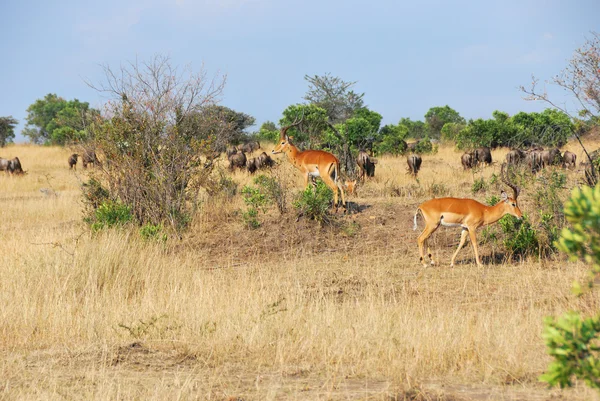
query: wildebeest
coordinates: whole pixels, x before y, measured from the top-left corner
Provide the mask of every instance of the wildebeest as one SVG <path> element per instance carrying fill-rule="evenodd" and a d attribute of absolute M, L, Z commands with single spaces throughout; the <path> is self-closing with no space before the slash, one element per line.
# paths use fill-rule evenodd
<path fill-rule="evenodd" d="M 506 157 L 506 161 L 508 165 L 517 165 L 519 164 L 524 160 L 525 156 L 525 152 L 519 149 L 513 149 L 507 153 Z"/>
<path fill-rule="evenodd" d="M 375 170 L 375 166 L 377 162 L 375 159 L 371 159 L 367 152 L 361 150 L 358 154 L 356 161 L 359 168 L 360 169 L 359 178 L 363 182 L 365 178 L 365 174 L 368 177 L 374 177 Z"/>
<path fill-rule="evenodd" d="M 68 160 L 69 168 L 72 169 L 76 169 L 76 165 L 78 160 L 78 154 L 75 153 L 71 155 Z"/>
<path fill-rule="evenodd" d="M 529 150 L 525 156 L 525 162 L 529 168 L 532 173 L 538 172 L 543 166 L 542 155 L 542 151 L 536 150 Z"/>
<path fill-rule="evenodd" d="M 246 153 L 251 153 L 256 150 L 260 149 L 260 143 L 257 141 L 250 141 L 246 143 L 245 143 L 239 147 L 239 151 L 240 150 Z"/>
<path fill-rule="evenodd" d="M 260 155 L 251 159 L 247 159 L 246 166 L 249 172 L 252 174 L 260 169 L 271 167 L 275 164 L 272 158 L 263 151 Z"/>
<path fill-rule="evenodd" d="M 236 167 L 242 169 L 246 167 L 247 159 L 246 154 L 242 151 L 237 153 L 233 154 L 229 157 L 229 163 L 230 161 L 229 169 L 233 171 Z"/>
<path fill-rule="evenodd" d="M 565 151 L 562 157 L 563 161 L 563 167 L 566 168 L 576 167 L 576 159 L 577 157 L 575 153 L 569 151 Z"/>
<path fill-rule="evenodd" d="M 542 164 L 545 168 L 545 166 L 554 165 L 561 165 L 562 163 L 562 157 L 559 149 L 557 148 L 551 148 L 553 149 L 545 150 L 541 151 Z"/>
<path fill-rule="evenodd" d="M 88 164 L 93 164 L 95 167 L 100 165 L 100 163 L 94 150 L 85 150 L 82 156 L 82 163 L 84 168 L 87 168 Z"/>
<path fill-rule="evenodd" d="M 20 161 L 18 157 L 8 160 L 8 164 L 7 171 L 12 174 L 24 174 Z"/>
<path fill-rule="evenodd" d="M 473 152 L 474 165 L 478 165 L 484 163 L 488 165 L 492 164 L 492 160 L 491 151 L 489 147 L 482 147 L 475 149 Z"/>
<path fill-rule="evenodd" d="M 414 177 L 416 177 L 419 171 L 421 166 L 422 160 L 421 156 L 420 156 L 416 154 L 412 154 L 407 157 L 408 171 L 408 173 L 412 175 Z"/>
<path fill-rule="evenodd" d="M 463 167 L 463 170 L 471 169 L 473 166 L 473 158 L 474 160 L 473 154 L 469 152 L 465 152 L 461 157 L 461 163 Z"/>

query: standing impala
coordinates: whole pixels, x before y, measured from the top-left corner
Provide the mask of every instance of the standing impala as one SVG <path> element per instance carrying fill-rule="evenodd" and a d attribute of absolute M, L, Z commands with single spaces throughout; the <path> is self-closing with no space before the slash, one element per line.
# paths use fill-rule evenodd
<path fill-rule="evenodd" d="M 455 258 L 465 242 L 468 234 L 474 249 L 477 265 L 481 266 L 476 237 L 476 231 L 479 227 L 495 223 L 506 214 L 510 214 L 520 219 L 523 215 L 516 202 L 520 191 L 519 187 L 508 182 L 504 173 L 505 163 L 501 168 L 501 180 L 513 190 L 514 198 L 509 198 L 505 191 L 501 191 L 501 201 L 493 206 L 487 206 L 472 199 L 446 198 L 432 199 L 423 203 L 418 207 L 414 217 L 414 231 L 417 227 L 417 216 L 420 211 L 425 221 L 426 226 L 418 238 L 418 244 L 421 262 L 426 266 L 424 251 L 428 239 L 431 235 L 440 225 L 453 227 L 458 226 L 462 227 L 461 237 L 459 245 L 451 260 L 451 266 L 454 266 Z M 430 250 L 427 245 L 428 255 L 432 265 L 435 264 Z"/>
<path fill-rule="evenodd" d="M 345 209 L 347 209 L 344 192 L 341 184 L 338 180 L 340 168 L 338 159 L 333 154 L 319 150 L 311 150 L 301 151 L 291 143 L 290 138 L 286 133 L 289 128 L 299 125 L 302 121 L 302 117 L 300 120 L 296 120 L 290 125 L 282 128 L 280 132 L 280 140 L 278 144 L 271 152 L 274 154 L 285 152 L 290 162 L 301 171 L 304 177 L 305 187 L 309 186 L 309 178 L 314 177 L 320 177 L 327 186 L 332 189 L 334 196 L 334 202 L 336 213 L 338 206 L 338 189 L 341 194 L 342 202 Z"/>

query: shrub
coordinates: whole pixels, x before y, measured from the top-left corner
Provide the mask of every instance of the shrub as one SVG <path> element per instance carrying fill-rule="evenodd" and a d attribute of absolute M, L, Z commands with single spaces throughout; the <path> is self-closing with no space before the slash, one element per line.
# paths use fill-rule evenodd
<path fill-rule="evenodd" d="M 141 236 L 145 240 L 150 240 L 163 241 L 163 242 L 167 240 L 167 236 L 165 232 L 164 233 L 164 228 L 162 224 L 155 225 L 150 223 L 147 223 L 141 227 L 139 231 Z"/>
<path fill-rule="evenodd" d="M 293 204 L 298 211 L 300 216 L 304 216 L 312 220 L 316 220 L 319 224 L 331 222 L 331 217 L 328 210 L 333 198 L 333 191 L 321 181 L 317 181 L 314 191 L 310 186 L 300 193 L 298 197 Z"/>
<path fill-rule="evenodd" d="M 129 206 L 117 201 L 106 200 L 95 211 L 94 216 L 94 220 L 91 225 L 92 231 L 98 231 L 102 229 L 125 225 L 133 220 L 133 217 Z"/>
<path fill-rule="evenodd" d="M 488 185 L 484 178 L 482 177 L 478 179 L 475 179 L 471 189 L 473 194 L 474 194 L 481 191 L 485 191 L 488 189 Z"/>
<path fill-rule="evenodd" d="M 247 227 L 253 229 L 259 228 L 261 224 L 258 220 L 258 212 L 261 211 L 265 214 L 268 200 L 266 196 L 259 188 L 248 186 L 244 186 L 242 190 L 242 198 L 248 209 L 242 212 L 242 217 Z"/>
<path fill-rule="evenodd" d="M 549 353 L 554 359 L 549 366 L 547 372 L 540 377 L 541 381 L 562 387 L 572 386 L 573 377 L 582 380 L 589 386 L 596 389 L 600 389 L 600 367 L 598 340 L 600 333 L 600 318 L 599 314 L 585 319 L 579 312 L 571 311 L 558 318 L 549 317 L 545 319 L 545 325 L 543 335 Z M 589 187 L 577 188 L 573 190 L 571 197 L 565 204 L 564 210 L 567 220 L 572 224 L 572 228 L 562 230 L 558 244 L 559 249 L 568 255 L 571 260 L 580 259 L 591 265 L 588 287 L 593 289 L 594 279 L 600 271 L 600 185 L 593 189 Z M 577 295 L 582 295 L 580 283 L 575 283 L 574 290 Z"/>
<path fill-rule="evenodd" d="M 523 257 L 533 254 L 537 254 L 539 245 L 537 236 L 535 231 L 532 227 L 526 215 L 523 215 L 522 219 L 520 220 L 511 215 L 507 215 L 499 220 L 499 223 L 505 236 L 503 243 L 507 251 L 514 256 L 519 256 Z"/>

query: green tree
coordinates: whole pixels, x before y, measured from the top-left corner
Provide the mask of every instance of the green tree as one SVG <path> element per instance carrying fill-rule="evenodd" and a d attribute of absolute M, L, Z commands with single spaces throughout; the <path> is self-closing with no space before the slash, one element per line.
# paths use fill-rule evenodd
<path fill-rule="evenodd" d="M 401 118 L 398 125 L 402 125 L 406 127 L 408 131 L 407 138 L 420 139 L 429 136 L 429 129 L 426 123 L 422 121 L 418 120 L 413 122 L 410 118 Z"/>
<path fill-rule="evenodd" d="M 397 155 L 402 154 L 407 150 L 407 145 L 405 139 L 408 135 L 408 128 L 404 125 L 397 125 L 389 124 L 382 127 L 379 133 L 380 141 L 375 145 L 375 149 L 378 154 L 388 154 Z"/>
<path fill-rule="evenodd" d="M 259 130 L 255 135 L 259 140 L 264 140 L 269 142 L 274 143 L 279 139 L 279 130 L 276 125 L 276 124 L 270 121 L 265 121 L 261 126 Z"/>
<path fill-rule="evenodd" d="M 542 381 L 563 387 L 571 386 L 573 378 L 581 379 L 590 387 L 600 389 L 600 365 L 598 340 L 600 336 L 600 314 L 585 318 L 579 312 L 571 311 L 558 318 L 546 318 L 543 336 L 547 346 L 549 354 L 554 358 L 546 373 L 539 378 Z M 574 189 L 570 199 L 565 203 L 564 212 L 567 219 L 572 225 L 570 229 L 564 228 L 561 234 L 558 245 L 559 249 L 567 254 L 571 260 L 583 260 L 591 266 L 590 273 L 590 278 L 587 284 L 587 288 L 593 288 L 595 278 L 600 272 L 600 188 L 598 184 L 595 188 L 585 187 Z M 574 291 L 577 295 L 582 295 L 581 284 L 575 282 Z"/>
<path fill-rule="evenodd" d="M 462 129 L 466 128 L 464 124 L 450 122 L 445 124 L 444 125 L 441 130 L 441 138 L 446 141 L 454 141 Z"/>
<path fill-rule="evenodd" d="M 26 126 L 23 131 L 23 135 L 29 137 L 30 141 L 34 143 L 45 144 L 56 144 L 63 145 L 69 142 L 78 141 L 85 139 L 87 134 L 85 129 L 93 119 L 99 115 L 98 111 L 89 107 L 89 103 L 85 102 L 81 102 L 77 99 L 68 101 L 54 94 L 47 94 L 43 99 L 39 99 L 27 108 Z"/>
<path fill-rule="evenodd" d="M 446 105 L 442 107 L 431 107 L 425 115 L 425 121 L 429 129 L 429 133 L 431 137 L 436 138 L 441 138 L 441 130 L 445 124 L 450 122 L 455 123 L 465 124 L 465 120 L 458 112 Z"/>
<path fill-rule="evenodd" d="M 295 143 L 300 144 L 304 143 L 309 147 L 319 146 L 327 141 L 329 136 L 324 134 L 329 128 L 327 111 L 315 104 L 298 104 L 288 106 L 283 112 L 283 116 L 278 123 L 282 127 L 289 125 L 297 119 L 302 117 L 302 122 L 299 126 L 291 128 L 287 133 L 289 136 L 293 136 Z"/>
<path fill-rule="evenodd" d="M 308 92 L 305 94 L 304 99 L 313 104 L 325 110 L 331 124 L 335 124 L 343 122 L 352 116 L 356 111 L 364 106 L 364 93 L 359 94 L 350 89 L 357 83 L 355 82 L 347 82 L 338 77 L 334 77 L 328 73 L 321 76 L 317 75 L 311 76 L 305 75 L 305 79 L 309 84 Z"/>
<path fill-rule="evenodd" d="M 0 147 L 4 147 L 7 143 L 11 143 L 15 137 L 14 130 L 19 121 L 11 116 L 7 117 L 0 117 Z"/>

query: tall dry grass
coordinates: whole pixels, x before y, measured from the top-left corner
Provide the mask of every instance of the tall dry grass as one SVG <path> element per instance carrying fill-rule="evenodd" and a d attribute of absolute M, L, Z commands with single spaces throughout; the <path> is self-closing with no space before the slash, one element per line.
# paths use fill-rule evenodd
<path fill-rule="evenodd" d="M 7 399 L 230 399 L 389 399 L 393 397 L 419 399 L 547 399 L 558 395 L 567 399 L 598 399 L 596 394 L 582 387 L 561 394 L 545 390 L 536 380 L 549 361 L 540 335 L 543 317 L 576 308 L 590 313 L 598 310 L 600 298 L 594 294 L 578 299 L 568 292 L 573 280 L 585 277 L 586 266 L 559 258 L 547 261 L 532 260 L 475 266 L 470 245 L 460 252 L 458 266 L 452 269 L 447 264 L 458 239 L 458 232 L 441 232 L 434 244 L 441 265 L 426 269 L 420 268 L 411 217 L 416 205 L 437 190 L 448 196 L 469 196 L 474 177 L 498 173 L 499 165 L 474 173 L 461 171 L 458 152 L 443 146 L 437 155 L 425 156 L 418 182 L 405 173 L 405 158 L 381 157 L 374 177 L 350 200 L 364 207 L 363 212 L 340 218 L 344 224 L 356 224 L 357 232 L 336 228 L 324 228 L 272 211 L 258 231 L 245 230 L 239 214 L 241 197 L 205 201 L 186 239 L 164 243 L 143 241 L 135 229 L 109 230 L 92 235 L 82 221 L 79 185 L 86 173 L 68 171 L 66 149 L 20 145 L 3 149 L 2 155 L 18 155 L 29 174 L 23 177 L 0 176 L 0 324 L 0 394 Z M 284 159 L 279 172 L 296 192 L 303 181 Z M 251 177 L 236 171 L 232 176 L 240 185 L 251 184 Z M 578 172 L 569 172 L 569 184 L 576 185 Z M 498 150 L 492 155 L 498 161 L 506 151 Z M 528 205 L 528 195 L 523 193 L 523 205 Z"/>

